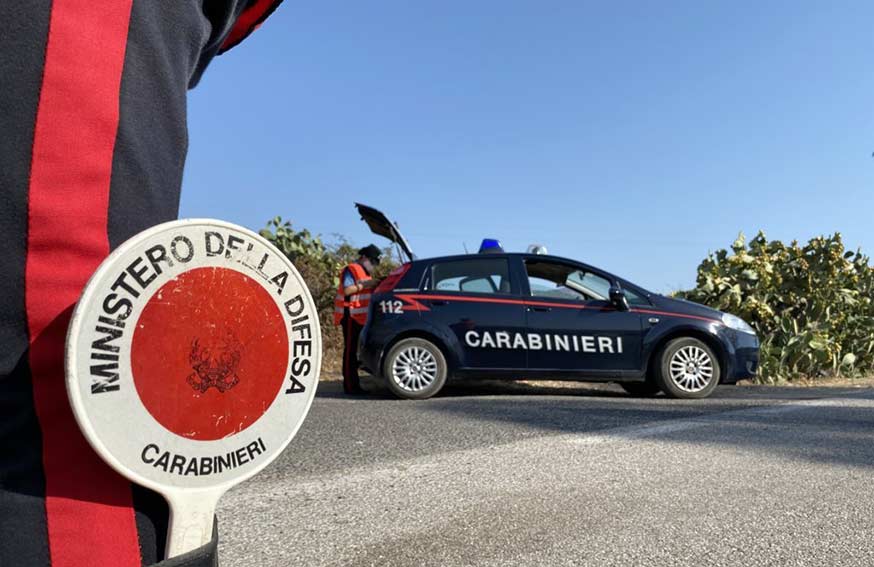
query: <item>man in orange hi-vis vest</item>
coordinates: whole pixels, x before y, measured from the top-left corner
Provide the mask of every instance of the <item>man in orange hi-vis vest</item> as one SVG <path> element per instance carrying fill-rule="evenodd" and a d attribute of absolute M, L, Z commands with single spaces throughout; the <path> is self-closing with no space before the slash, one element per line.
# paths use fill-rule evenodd
<path fill-rule="evenodd" d="M 357 347 L 360 334 L 366 322 L 370 302 L 371 290 L 378 285 L 379 281 L 372 278 L 374 267 L 379 264 L 381 252 L 375 245 L 371 244 L 358 251 L 359 257 L 357 261 L 346 266 L 341 273 L 338 289 L 335 299 L 334 324 L 342 326 L 344 338 L 344 350 L 342 367 L 344 391 L 348 394 L 360 394 L 365 392 L 360 385 L 358 370 Z"/>

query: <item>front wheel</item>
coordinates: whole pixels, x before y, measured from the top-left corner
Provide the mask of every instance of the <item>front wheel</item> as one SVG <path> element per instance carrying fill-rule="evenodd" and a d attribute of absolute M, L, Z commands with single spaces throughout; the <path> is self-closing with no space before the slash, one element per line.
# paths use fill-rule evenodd
<path fill-rule="evenodd" d="M 670 397 L 684 399 L 698 399 L 707 397 L 714 391 L 720 381 L 720 368 L 717 356 L 709 346 L 700 340 L 690 337 L 685 337 L 670 340 L 661 351 L 655 370 L 655 382 L 662 391 Z"/>
<path fill-rule="evenodd" d="M 444 355 L 439 348 L 428 340 L 417 338 L 408 338 L 400 341 L 393 346 L 386 358 L 384 366 L 384 375 L 388 388 L 398 397 L 408 399 L 423 399 L 430 398 L 442 389 L 447 377 L 447 366 Z"/>

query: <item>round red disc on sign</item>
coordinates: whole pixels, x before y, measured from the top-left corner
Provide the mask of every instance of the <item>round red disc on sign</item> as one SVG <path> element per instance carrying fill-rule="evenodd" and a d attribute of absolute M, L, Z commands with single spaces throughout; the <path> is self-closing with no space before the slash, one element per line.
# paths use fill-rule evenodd
<path fill-rule="evenodd" d="M 236 270 L 220 267 L 202 267 L 183 272 L 159 288 L 144 306 L 133 335 L 131 350 L 131 369 L 135 386 L 144 407 L 163 427 L 182 437 L 205 441 L 225 438 L 245 430 L 265 413 L 282 387 L 289 358 L 289 339 L 280 309 L 267 291 L 255 280 Z"/>
<path fill-rule="evenodd" d="M 322 346 L 318 310 L 303 278 L 290 260 L 263 237 L 243 227 L 213 219 L 189 219 L 160 224 L 130 238 L 104 260 L 88 282 L 73 313 L 66 341 L 66 386 L 74 416 L 89 444 L 112 468 L 135 483 L 163 494 L 171 509 L 166 556 L 173 557 L 209 543 L 217 501 L 226 490 L 262 470 L 284 450 L 302 424 L 315 396 L 321 365 Z"/>

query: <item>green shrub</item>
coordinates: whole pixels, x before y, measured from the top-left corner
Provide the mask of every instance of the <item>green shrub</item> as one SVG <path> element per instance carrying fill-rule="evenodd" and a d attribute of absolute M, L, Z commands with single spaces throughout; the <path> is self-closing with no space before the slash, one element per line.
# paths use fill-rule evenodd
<path fill-rule="evenodd" d="M 333 325 L 334 298 L 339 284 L 340 273 L 344 266 L 357 259 L 357 252 L 359 248 L 341 238 L 335 243 L 329 245 L 323 242 L 319 235 L 314 235 L 305 229 L 295 230 L 291 223 L 278 216 L 268 222 L 266 227 L 260 231 L 260 235 L 268 240 L 293 262 L 309 288 L 319 312 L 323 342 L 323 371 L 334 372 L 339 370 L 343 348 L 341 330 Z M 384 248 L 382 261 L 376 270 L 375 277 L 383 277 L 398 265 L 391 257 L 391 248 Z"/>
<path fill-rule="evenodd" d="M 874 271 L 867 256 L 858 251 L 845 251 L 840 233 L 813 238 L 803 247 L 796 240 L 787 245 L 779 241 L 768 241 L 761 231 L 747 244 L 742 233 L 728 251 L 723 249 L 709 255 L 698 267 L 696 288 L 677 295 L 742 317 L 756 329 L 762 342 L 759 380 L 765 382 L 829 376 L 850 376 L 874 371 Z"/>

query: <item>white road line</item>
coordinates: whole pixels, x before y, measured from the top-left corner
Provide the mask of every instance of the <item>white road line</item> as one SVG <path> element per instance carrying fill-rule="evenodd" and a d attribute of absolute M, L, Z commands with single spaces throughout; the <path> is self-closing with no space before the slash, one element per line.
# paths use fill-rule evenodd
<path fill-rule="evenodd" d="M 810 408 L 839 407 L 874 408 L 874 399 L 866 397 L 839 397 L 786 402 L 771 406 L 759 406 L 737 410 L 721 412 L 666 422 L 662 420 L 633 426 L 614 428 L 593 433 L 579 434 L 568 434 L 563 437 L 570 444 L 589 446 L 600 444 L 617 439 L 639 439 L 688 430 L 709 425 L 717 419 L 731 418 L 758 417 L 783 414 Z"/>
<path fill-rule="evenodd" d="M 345 471 L 335 471 L 323 476 L 309 477 L 302 481 L 287 477 L 277 477 L 269 479 L 258 479 L 239 490 L 232 490 L 224 500 L 225 504 L 238 498 L 245 498 L 246 488 L 257 485 L 260 496 L 266 499 L 286 496 L 291 482 L 294 486 L 295 493 L 312 497 L 365 483 L 387 483 L 409 476 L 427 477 L 433 474 L 439 476 L 446 467 L 456 467 L 459 462 L 476 462 L 491 455 L 503 455 L 540 449 L 547 443 L 558 445 L 563 443 L 580 447 L 595 446 L 610 442 L 636 440 L 698 428 L 712 426 L 713 422 L 727 418 L 745 418 L 777 415 L 811 408 L 836 407 L 874 408 L 874 398 L 854 396 L 792 401 L 766 406 L 760 406 L 668 421 L 661 420 L 639 425 L 614 428 L 582 434 L 572 433 L 534 437 L 503 444 L 419 456 L 406 460 Z"/>

